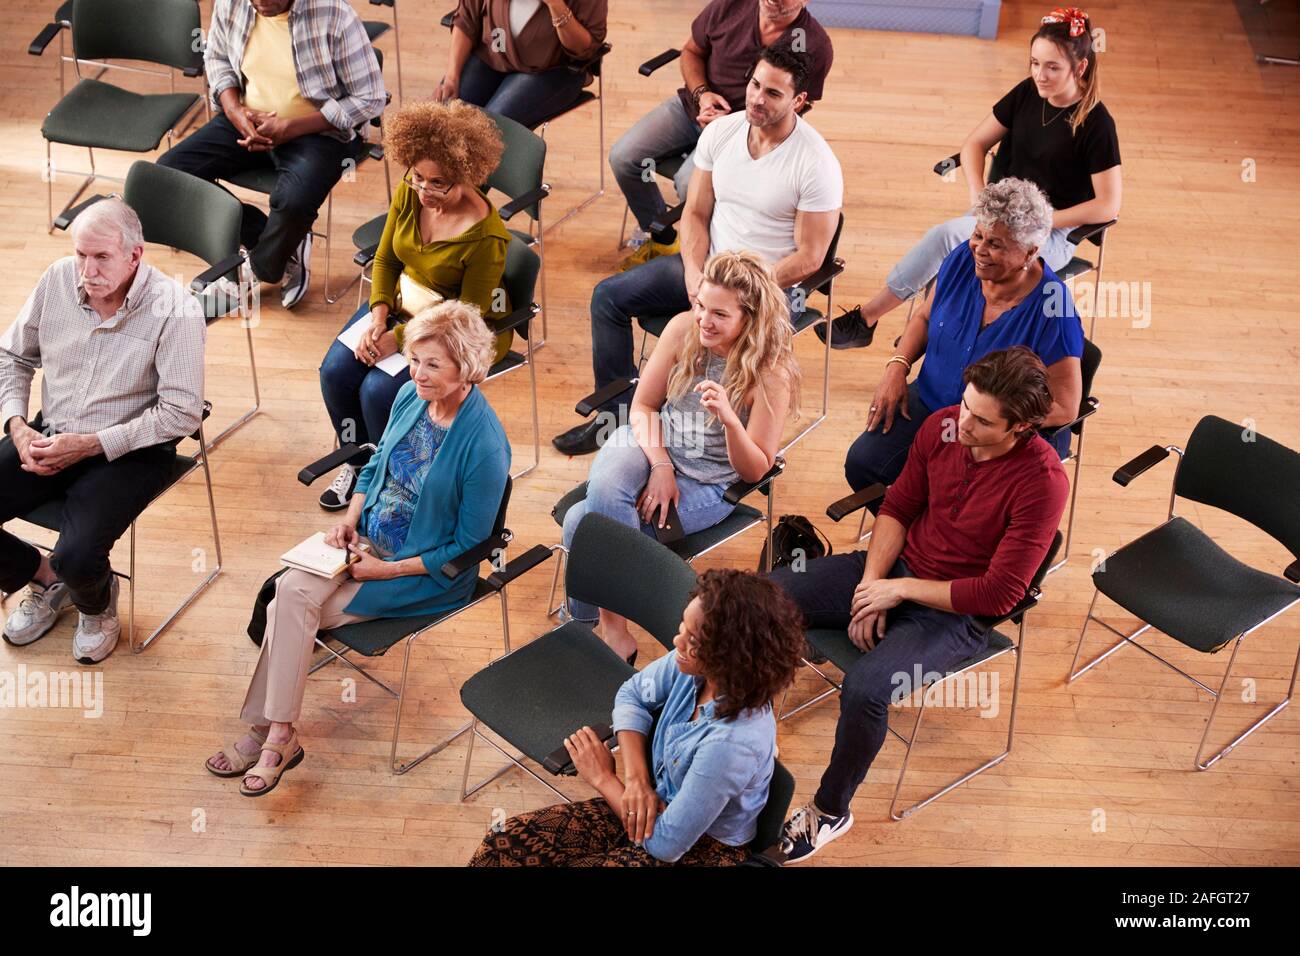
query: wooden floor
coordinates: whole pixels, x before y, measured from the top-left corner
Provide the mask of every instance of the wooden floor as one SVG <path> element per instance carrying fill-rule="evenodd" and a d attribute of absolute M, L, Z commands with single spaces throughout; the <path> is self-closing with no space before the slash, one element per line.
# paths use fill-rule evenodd
<path fill-rule="evenodd" d="M 1089 7 L 1106 36 L 1103 95 L 1119 126 L 1125 175 L 1124 211 L 1107 249 L 1106 278 L 1141 293 L 1150 318 L 1101 317 L 1096 338 L 1105 356 L 1095 390 L 1103 406 L 1089 426 L 1072 563 L 1048 580 L 1044 603 L 1030 618 L 1014 753 L 1001 765 L 901 824 L 887 818 L 903 748 L 890 740 L 854 801 L 855 829 L 816 859 L 818 864 L 1259 865 L 1300 863 L 1300 712 L 1290 707 L 1208 773 L 1192 769 L 1210 698 L 1131 648 L 1068 687 L 1064 680 L 1092 592 L 1088 564 L 1163 519 L 1172 470 L 1167 463 L 1124 490 L 1109 481 L 1113 468 L 1153 443 L 1183 443 L 1200 416 L 1212 412 L 1300 448 L 1300 325 L 1293 279 L 1300 236 L 1300 71 L 1258 66 L 1233 4 L 1107 1 Z M 257 652 L 242 633 L 256 589 L 286 547 L 326 524 L 310 490 L 295 483 L 297 469 L 331 445 L 315 369 L 355 301 L 323 303 L 319 246 L 311 296 L 291 315 L 269 301 L 255 330 L 263 412 L 212 456 L 225 566 L 217 583 L 144 655 L 121 649 L 103 665 L 103 716 L 53 708 L 0 710 L 0 863 L 87 864 L 463 864 L 493 819 L 550 802 L 538 784 L 512 773 L 462 805 L 457 801 L 464 748 L 458 743 L 401 778 L 387 771 L 393 702 L 362 680 L 350 701 L 346 669 L 331 666 L 310 679 L 300 729 L 309 756 L 274 796 L 253 802 L 202 770 L 203 759 L 240 730 L 236 719 Z M 1047 4 L 1008 0 L 997 40 L 831 30 L 837 56 L 824 101 L 811 116 L 844 165 L 847 193 L 838 304 L 865 299 L 926 227 L 963 209 L 966 190 L 929 172 L 1026 71 L 1027 40 Z M 548 510 L 590 465 L 558 456 L 547 439 L 576 421 L 571 406 L 590 386 L 587 302 L 594 283 L 614 269 L 622 201 L 608 175 L 605 197 L 548 236 L 550 340 L 538 357 L 543 441 L 541 468 L 517 485 L 510 516 L 519 550 L 558 538 Z M 71 249 L 65 235 L 46 236 L 40 119 L 59 96 L 55 57 L 28 58 L 19 44 L 39 31 L 44 6 L 6 1 L 9 35 L 0 78 L 0 247 L 9 277 L 0 290 L 0 325 L 9 323 L 45 266 Z M 833 526 L 823 508 L 847 490 L 840 467 L 904 316 L 889 316 L 873 349 L 833 354 L 831 418 L 791 452 L 777 510 L 811 515 L 841 551 L 852 547 L 854 528 Z M 611 1 L 605 147 L 678 85 L 675 67 L 644 80 L 635 66 L 685 37 L 699 0 Z M 502 650 L 496 606 L 487 604 L 434 633 L 416 653 L 403 733 L 407 753 L 461 724 L 460 682 Z M 148 625 L 213 561 L 200 480 L 192 480 L 150 510 L 141 527 L 141 613 Z M 1011 668 L 1001 665 L 1002 715 L 984 720 L 977 709 L 935 708 L 913 762 L 913 797 L 997 751 L 1005 726 Z M 1300 636 L 1295 613 L 1248 640 L 1213 740 L 1223 742 L 1286 692 Z M 549 135 L 552 216 L 598 185 L 595 108 L 555 125 Z M 434 25 L 445 4 L 405 0 L 402 37 L 407 97 L 429 93 L 441 73 L 448 40 Z M 830 700 L 780 726 L 780 754 L 808 798 L 828 760 L 838 708 Z M 220 425 L 250 401 L 242 332 L 233 321 L 210 329 L 207 391 Z M 374 166 L 335 190 L 336 269 L 348 269 L 350 228 L 384 208 L 382 172 Z M 1278 573 L 1291 559 L 1277 543 L 1225 516 L 1191 505 L 1182 510 L 1245 561 Z M 28 650 L 0 646 L 0 672 L 73 671 L 69 621 Z M 543 631 L 549 564 L 510 589 L 511 631 L 517 644 Z M 485 389 L 515 443 L 516 462 L 530 457 L 526 377 L 514 375 Z M 1154 640 L 1177 663 L 1216 687 L 1227 657 L 1202 658 Z M 707 563 L 754 567 L 760 544 L 755 532 L 708 556 Z M 813 335 L 798 341 L 815 408 L 821 355 Z M 187 277 L 198 271 L 194 260 L 151 248 L 151 262 Z M 120 174 L 135 156 L 100 155 L 101 169 Z M 84 164 L 76 150 L 56 148 L 55 168 Z M 57 208 L 78 179 L 64 172 L 55 182 Z M 396 653 L 375 670 L 395 681 L 402 661 Z M 816 677 L 801 675 L 794 693 L 817 690 Z M 575 798 L 591 793 L 570 779 L 561 786 Z M 476 773 L 496 766 L 479 747 Z M 898 711 L 896 727 L 910 728 L 912 713 Z M 642 639 L 642 659 L 661 651 Z M 1239 702 L 1253 683 L 1257 703 Z"/>

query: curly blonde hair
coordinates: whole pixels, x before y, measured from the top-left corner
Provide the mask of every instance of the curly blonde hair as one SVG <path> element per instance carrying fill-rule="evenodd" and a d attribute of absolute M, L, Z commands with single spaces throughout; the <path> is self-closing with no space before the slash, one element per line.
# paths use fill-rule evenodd
<path fill-rule="evenodd" d="M 455 300 L 446 300 L 420 312 L 405 325 L 403 352 L 409 359 L 414 347 L 421 342 L 434 341 L 443 348 L 459 370 L 461 381 L 471 384 L 477 384 L 485 379 L 492 364 L 495 350 L 495 338 L 486 326 L 476 305 Z"/>
<path fill-rule="evenodd" d="M 429 101 L 406 104 L 385 122 L 384 147 L 398 164 L 408 168 L 425 159 L 437 163 L 455 184 L 477 186 L 484 184 L 499 163 L 504 147 L 496 124 L 478 108 L 457 100 L 444 103 Z"/>
<path fill-rule="evenodd" d="M 774 375 L 783 375 L 789 389 L 789 416 L 798 419 L 801 373 L 793 352 L 793 331 L 786 295 L 776 281 L 770 266 L 758 254 L 748 251 L 727 251 L 714 254 L 705 263 L 701 279 L 735 292 L 746 321 L 728 354 L 721 384 L 733 408 L 739 410 L 750 393 L 757 388 L 771 408 L 764 380 Z M 697 377 L 703 375 L 708 361 L 707 351 L 700 341 L 698 324 L 693 322 L 687 332 L 677 363 L 670 376 L 666 393 L 675 401 L 681 400 Z"/>

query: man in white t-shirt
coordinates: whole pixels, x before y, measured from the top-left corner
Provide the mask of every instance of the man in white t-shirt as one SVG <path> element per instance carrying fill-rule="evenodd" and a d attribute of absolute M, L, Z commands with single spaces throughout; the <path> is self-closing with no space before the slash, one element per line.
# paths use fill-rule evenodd
<path fill-rule="evenodd" d="M 836 229 L 843 196 L 843 178 L 837 159 L 821 135 L 797 114 L 807 100 L 809 58 L 782 41 L 761 50 L 746 90 L 746 110 L 713 120 L 704 130 L 694 153 L 694 169 L 680 226 L 681 253 L 657 258 L 600 282 L 592 293 L 591 308 L 593 367 L 596 388 L 636 375 L 632 323 L 634 317 L 673 316 L 693 306 L 704 263 L 712 252 L 749 249 L 758 253 L 773 266 L 777 281 L 788 290 L 821 267 Z M 603 405 L 594 418 L 553 438 L 554 447 L 569 455 L 593 453 L 608 430 L 601 427 L 604 416 L 618 413 L 631 397 L 627 393 Z M 802 308 L 802 297 L 792 297 L 791 309 Z"/>

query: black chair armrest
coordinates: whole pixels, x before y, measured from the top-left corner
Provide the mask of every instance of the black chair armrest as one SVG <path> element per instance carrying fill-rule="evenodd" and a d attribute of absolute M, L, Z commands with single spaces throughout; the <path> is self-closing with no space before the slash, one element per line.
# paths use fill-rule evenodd
<path fill-rule="evenodd" d="M 299 472 L 297 477 L 300 483 L 308 486 L 321 476 L 347 463 L 362 467 L 376 450 L 374 445 L 358 445 L 354 443 L 348 443 L 331 453 L 305 467 Z"/>
<path fill-rule="evenodd" d="M 444 28 L 451 29 L 454 24 L 456 10 L 453 9 L 441 17 L 439 22 Z"/>
<path fill-rule="evenodd" d="M 553 550 L 545 545 L 537 544 L 519 556 L 509 561 L 502 569 L 493 571 L 486 579 L 489 586 L 496 591 L 501 591 L 510 583 L 546 561 L 552 556 Z"/>
<path fill-rule="evenodd" d="M 628 391 L 634 389 L 639 380 L 638 378 L 617 380 L 611 383 L 580 400 L 575 407 L 575 411 L 580 415 L 587 416 L 604 404 Z"/>
<path fill-rule="evenodd" d="M 512 533 L 507 529 L 502 530 L 443 564 L 440 570 L 443 576 L 450 579 L 457 577 L 484 561 L 492 558 L 504 550 L 513 537 Z"/>
<path fill-rule="evenodd" d="M 961 163 L 961 154 L 958 152 L 942 160 L 933 167 L 933 172 L 941 177 L 953 170 L 960 167 Z"/>
<path fill-rule="evenodd" d="M 188 78 L 196 78 L 204 74 L 204 52 L 202 48 L 194 52 L 194 56 L 190 64 L 182 69 L 182 75 Z"/>
<path fill-rule="evenodd" d="M 1072 421 L 1040 430 L 1040 434 L 1047 440 L 1051 440 L 1064 430 L 1073 428 L 1096 412 L 1099 407 L 1099 400 L 1095 397 L 1090 396 L 1085 401 L 1086 408 Z"/>
<path fill-rule="evenodd" d="M 659 232 L 677 223 L 681 218 L 684 212 L 685 204 L 684 202 L 669 208 L 652 223 L 650 227 L 650 232 Z"/>
<path fill-rule="evenodd" d="M 603 57 L 612 51 L 612 46 L 606 42 L 602 42 L 590 56 L 580 59 L 569 60 L 564 66 L 571 73 L 585 73 L 589 71 L 595 74 L 599 74 Z"/>
<path fill-rule="evenodd" d="M 1019 622 L 1020 617 L 1026 612 L 1036 606 L 1041 598 L 1041 592 L 1037 589 L 1032 589 L 1025 597 L 1006 613 L 1000 616 L 974 616 L 974 621 L 986 631 L 990 630 L 1009 621 Z"/>
<path fill-rule="evenodd" d="M 566 748 L 562 744 L 541 761 L 543 768 L 553 775 L 573 775 L 576 771 Z M 601 741 L 612 749 L 617 741 L 616 735 L 609 724 L 600 724 L 592 728 Z M 575 731 L 581 728 L 574 728 Z"/>
<path fill-rule="evenodd" d="M 31 55 L 40 56 L 63 27 L 62 22 L 50 22 L 45 25 L 37 36 L 29 44 L 27 52 Z"/>
<path fill-rule="evenodd" d="M 504 221 L 508 221 L 515 215 L 524 209 L 540 202 L 548 196 L 551 187 L 544 182 L 541 186 L 522 195 L 499 207 L 498 213 Z"/>
<path fill-rule="evenodd" d="M 1113 475 L 1113 480 L 1118 484 L 1125 487 L 1134 479 L 1168 457 L 1170 451 L 1164 446 L 1154 445 L 1116 470 Z"/>
<path fill-rule="evenodd" d="M 104 194 L 95 194 L 80 203 L 61 212 L 54 220 L 53 226 L 62 231 L 67 230 L 76 217 L 92 205 L 107 198 Z"/>
<path fill-rule="evenodd" d="M 493 322 L 490 327 L 493 332 L 499 334 L 508 331 L 513 331 L 524 325 L 540 312 L 540 307 L 535 302 L 517 309 L 500 322 Z"/>
<path fill-rule="evenodd" d="M 1300 584 L 1300 560 L 1296 560 L 1285 569 L 1283 573 L 1286 578 L 1294 583 Z"/>
<path fill-rule="evenodd" d="M 190 290 L 199 295 L 216 281 L 237 271 L 243 260 L 242 253 L 236 253 L 213 265 L 193 279 L 190 284 Z"/>
<path fill-rule="evenodd" d="M 1076 246 L 1085 240 L 1089 240 L 1098 246 L 1104 238 L 1104 231 L 1116 223 L 1116 218 L 1104 223 L 1081 225 L 1070 232 L 1067 237 L 1067 241 Z"/>
<path fill-rule="evenodd" d="M 371 5 L 381 6 L 394 7 L 394 0 L 369 0 Z M 454 16 L 454 11 L 452 11 L 452 12 Z"/>
<path fill-rule="evenodd" d="M 739 480 L 731 484 L 724 492 L 724 499 L 727 503 L 735 505 L 756 490 L 766 487 L 782 473 L 786 464 L 783 458 L 778 456 L 773 465 L 758 481 L 750 482 Z"/>
<path fill-rule="evenodd" d="M 210 415 L 213 407 L 211 402 L 204 399 L 202 403 L 200 428 L 191 433 L 189 436 L 193 440 L 201 442 L 201 426 L 203 422 L 206 422 Z"/>
<path fill-rule="evenodd" d="M 677 59 L 681 56 L 681 51 L 675 48 L 670 48 L 641 64 L 637 71 L 643 76 L 648 77 L 653 74 L 656 70 Z"/>
<path fill-rule="evenodd" d="M 834 502 L 826 508 L 826 513 L 833 521 L 838 522 L 849 515 L 884 497 L 888 487 L 878 482 Z"/>
<path fill-rule="evenodd" d="M 379 244 L 375 243 L 356 252 L 353 259 L 354 263 L 363 268 L 370 265 L 373 261 L 376 255 Z"/>
<path fill-rule="evenodd" d="M 816 292 L 821 290 L 844 272 L 846 267 L 843 259 L 837 257 L 830 262 L 825 264 L 812 275 L 796 284 L 796 287 L 803 288 L 811 292 Z"/>

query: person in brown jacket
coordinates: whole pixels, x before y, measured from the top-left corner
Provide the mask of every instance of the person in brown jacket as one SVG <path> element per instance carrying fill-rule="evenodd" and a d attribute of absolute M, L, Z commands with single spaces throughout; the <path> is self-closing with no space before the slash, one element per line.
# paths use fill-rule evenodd
<path fill-rule="evenodd" d="M 590 72 L 574 66 L 592 57 L 605 39 L 608 0 L 460 0 L 455 14 L 448 68 L 433 96 L 440 102 L 456 98 L 510 118 L 531 129 L 570 106 L 593 80 Z"/>

